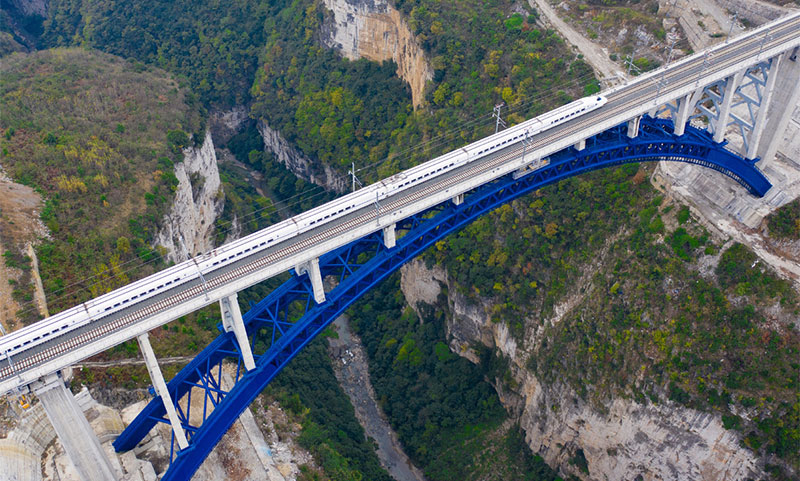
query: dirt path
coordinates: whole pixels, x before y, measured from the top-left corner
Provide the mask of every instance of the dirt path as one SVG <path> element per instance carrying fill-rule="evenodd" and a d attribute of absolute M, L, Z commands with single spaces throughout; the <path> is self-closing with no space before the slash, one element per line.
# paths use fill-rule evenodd
<path fill-rule="evenodd" d="M 375 440 L 378 446 L 377 454 L 382 464 L 396 481 L 425 481 L 423 473 L 410 462 L 394 432 L 376 402 L 374 392 L 370 382 L 367 361 L 360 340 L 351 332 L 346 318 L 343 316 L 335 321 L 339 337 L 338 339 L 329 339 L 331 354 L 337 379 L 354 406 L 357 418 L 365 430 L 367 435 Z"/>
<path fill-rule="evenodd" d="M 35 242 L 38 237 L 48 235 L 46 230 L 39 219 L 39 215 L 42 205 L 42 198 L 30 187 L 15 183 L 6 175 L 0 166 L 0 255 L 8 250 L 23 252 L 27 244 Z M 11 284 L 23 281 L 24 273 L 21 269 L 6 267 L 4 259 L 0 259 L 0 323 L 7 332 L 21 327 L 16 320 L 16 312 L 20 309 L 20 305 L 13 299 L 12 294 L 15 286 Z"/>
<path fill-rule="evenodd" d="M 109 361 L 84 361 L 75 364 L 75 367 L 100 368 L 104 368 L 125 365 L 144 365 L 145 363 L 144 359 L 134 358 L 130 359 L 125 359 Z M 173 364 L 188 363 L 195 357 L 191 356 L 185 356 L 181 357 L 173 357 L 159 358 L 158 361 L 159 365 L 168 364 Z"/>
<path fill-rule="evenodd" d="M 584 54 L 584 59 L 594 68 L 601 78 L 602 84 L 606 87 L 620 83 L 626 79 L 626 75 L 622 68 L 610 59 L 608 54 L 601 47 L 585 37 L 562 20 L 547 0 L 528 0 L 530 5 L 534 8 L 564 37 L 567 42 L 577 49 L 576 53 Z"/>

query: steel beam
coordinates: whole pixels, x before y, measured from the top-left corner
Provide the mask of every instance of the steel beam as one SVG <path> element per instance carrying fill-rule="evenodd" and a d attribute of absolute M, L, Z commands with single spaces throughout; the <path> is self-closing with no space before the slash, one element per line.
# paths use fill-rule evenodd
<path fill-rule="evenodd" d="M 241 311 L 238 302 L 238 294 L 234 294 L 220 299 L 220 309 L 223 327 L 226 332 L 233 332 L 235 336 L 245 367 L 249 371 L 255 368 L 255 363 L 247 333 L 243 324 Z"/>
<path fill-rule="evenodd" d="M 189 445 L 184 431 L 181 425 L 174 405 L 172 399 L 168 390 L 153 350 L 149 342 L 149 337 L 147 333 L 143 333 L 137 337 L 138 342 L 146 363 L 147 368 L 156 393 L 160 397 L 170 421 L 176 441 L 181 449 L 186 449 Z"/>

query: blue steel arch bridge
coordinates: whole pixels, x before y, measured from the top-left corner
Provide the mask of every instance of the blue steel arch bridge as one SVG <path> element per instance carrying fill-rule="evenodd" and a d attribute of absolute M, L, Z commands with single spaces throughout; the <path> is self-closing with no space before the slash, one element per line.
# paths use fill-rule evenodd
<path fill-rule="evenodd" d="M 772 158 L 792 109 L 800 98 L 800 62 L 796 59 L 800 38 L 800 14 L 795 14 L 602 93 L 609 101 L 601 108 L 532 137 L 509 143 L 500 153 L 485 156 L 449 177 L 433 175 L 393 212 L 379 212 L 362 226 L 346 216 L 348 230 L 330 220 L 335 239 L 297 235 L 296 245 L 284 259 L 265 246 L 242 258 L 203 273 L 197 266 L 197 277 L 144 304 L 116 306 L 101 317 L 75 308 L 73 315 L 86 317 L 79 322 L 59 325 L 52 317 L 26 328 L 50 340 L 11 356 L 12 341 L 0 336 L 0 394 L 27 388 L 38 395 L 79 473 L 87 480 L 110 480 L 118 478 L 97 442 L 80 441 L 93 434 L 58 374 L 62 368 L 136 336 L 151 376 L 156 395 L 113 444 L 118 451 L 132 450 L 160 422 L 172 427 L 171 463 L 163 480 L 188 480 L 243 410 L 300 351 L 363 294 L 434 243 L 504 203 L 563 179 L 598 169 L 630 163 L 669 161 L 697 164 L 717 171 L 721 182 L 726 178 L 742 186 L 743 191 L 760 198 L 772 187 L 757 165 Z M 163 379 L 146 332 L 182 315 L 219 300 L 222 318 L 220 334 L 167 384 Z M 291 278 L 242 315 L 235 292 L 289 269 Z M 222 383 L 223 362 L 236 366 L 232 385 Z M 742 147 L 734 148 L 724 139 L 734 129 L 742 138 Z M 322 279 L 333 277 L 336 285 L 325 292 Z M 12 340 L 23 339 L 28 331 L 22 330 Z"/>

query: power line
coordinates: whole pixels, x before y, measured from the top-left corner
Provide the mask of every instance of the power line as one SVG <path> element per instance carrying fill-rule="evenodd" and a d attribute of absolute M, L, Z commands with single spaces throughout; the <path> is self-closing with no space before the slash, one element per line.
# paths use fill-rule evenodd
<path fill-rule="evenodd" d="M 442 146 L 456 135 L 464 133 L 466 129 L 474 127 L 495 117 L 494 113 L 490 116 L 484 115 L 465 121 L 446 132 L 430 139 L 423 143 L 412 146 L 372 164 L 356 169 L 353 163 L 351 170 L 355 180 L 355 173 L 377 168 L 389 161 L 396 160 L 402 161 L 410 159 L 410 154 L 425 148 L 434 148 Z M 517 113 L 537 102 L 545 101 L 553 98 L 566 88 L 574 87 L 587 80 L 594 78 L 594 73 L 588 73 L 572 79 L 565 85 L 554 87 L 530 96 L 522 102 L 518 102 L 511 106 L 506 106 L 506 114 Z M 100 284 L 103 280 L 87 284 L 95 279 L 99 279 L 109 274 L 111 270 L 105 270 L 49 292 L 50 295 L 60 293 L 58 297 L 48 302 L 53 303 L 63 300 L 85 289 L 89 289 Z M 309 183 L 312 187 L 281 201 L 284 206 L 275 210 L 276 214 L 290 211 L 291 207 L 310 201 L 328 193 L 320 186 Z M 128 274 L 159 261 L 161 256 L 159 249 L 150 249 L 119 265 L 119 267 L 127 266 L 136 263 L 121 273 Z M 252 211 L 238 220 L 244 222 L 275 205 L 273 204 Z M 23 314 L 29 313 L 36 307 L 34 301 L 30 301 L 19 306 L 28 308 L 17 311 Z M 498 118 L 497 128 L 501 122 L 505 128 L 505 121 L 499 118 L 502 104 L 494 108 Z M 221 234 L 228 235 L 236 229 L 233 223 L 229 228 L 225 229 Z M 146 261 L 142 261 L 141 256 L 149 256 L 153 254 L 157 255 Z M 286 204 L 290 199 L 295 201 Z M 360 180 L 359 185 L 363 186 Z"/>

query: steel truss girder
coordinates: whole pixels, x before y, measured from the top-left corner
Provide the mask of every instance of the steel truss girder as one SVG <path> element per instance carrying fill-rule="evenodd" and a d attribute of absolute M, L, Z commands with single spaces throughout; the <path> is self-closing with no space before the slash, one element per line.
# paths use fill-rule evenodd
<path fill-rule="evenodd" d="M 703 92 L 701 97 L 698 101 L 695 106 L 697 113 L 690 115 L 689 120 L 701 117 L 707 117 L 709 128 L 712 133 L 719 117 L 724 94 L 729 79 L 724 79 L 713 83 L 703 88 Z"/>
<path fill-rule="evenodd" d="M 323 277 L 334 276 L 339 283 L 326 294 L 326 301 L 320 305 L 313 302 L 313 291 L 307 275 L 294 275 L 257 304 L 253 304 L 243 318 L 252 347 L 267 346 L 256 358 L 256 368 L 245 372 L 233 333 L 224 331 L 169 382 L 168 386 L 191 446 L 171 457 L 172 463 L 162 480 L 188 480 L 240 414 L 299 351 L 366 292 L 437 241 L 462 228 L 480 216 L 518 197 L 572 176 L 603 168 L 630 163 L 664 160 L 692 163 L 711 168 L 735 180 L 755 196 L 763 196 L 771 185 L 755 166 L 755 161 L 747 161 L 725 148 L 725 143 L 714 143 L 708 132 L 688 126 L 683 136 L 675 136 L 672 121 L 644 116 L 641 121 L 639 136 L 628 138 L 626 123 L 586 140 L 586 148 L 579 151 L 571 147 L 551 156 L 548 165 L 516 179 L 511 173 L 466 194 L 464 202 L 458 205 L 448 201 L 397 223 L 398 238 L 395 247 L 388 249 L 383 245 L 381 233 L 372 234 L 320 257 L 320 267 Z M 117 452 L 133 449 L 158 422 L 168 422 L 160 398 L 154 398 L 114 442 Z M 191 425 L 190 400 L 185 411 L 180 406 L 182 397 L 190 397 L 192 388 L 204 389 L 204 406 L 201 425 Z M 221 387 L 222 361 L 227 358 L 237 361 L 235 385 L 228 391 Z M 208 400 L 216 407 L 211 413 L 206 412 Z"/>
<path fill-rule="evenodd" d="M 744 74 L 742 83 L 736 89 L 736 96 L 731 106 L 730 121 L 725 123 L 726 127 L 732 125 L 738 128 L 741 137 L 743 141 L 743 152 L 747 152 L 752 141 L 748 133 L 752 133 L 755 127 L 759 111 L 767 107 L 762 104 L 765 95 L 769 76 L 775 74 L 773 67 L 777 64 L 775 57 L 761 62 L 748 68 Z M 746 117 L 742 117 L 731 110 L 741 106 L 747 107 Z"/>
<path fill-rule="evenodd" d="M 743 140 L 743 152 L 747 152 L 753 140 L 751 136 L 755 128 L 760 111 L 765 108 L 763 104 L 767 94 L 767 90 L 770 76 L 775 74 L 778 56 L 762 61 L 745 69 L 741 73 L 742 82 L 731 82 L 732 77 L 720 80 L 703 87 L 694 105 L 690 106 L 687 121 L 704 117 L 708 120 L 708 129 L 713 135 L 719 127 L 723 131 L 729 126 L 735 126 Z M 668 117 L 678 120 L 681 103 L 685 99 L 678 99 L 658 106 L 650 113 L 657 117 Z M 732 103 L 729 108 L 725 119 L 720 119 L 724 98 L 729 88 L 735 89 Z M 736 107 L 742 107 L 746 109 L 744 116 L 733 112 Z"/>

